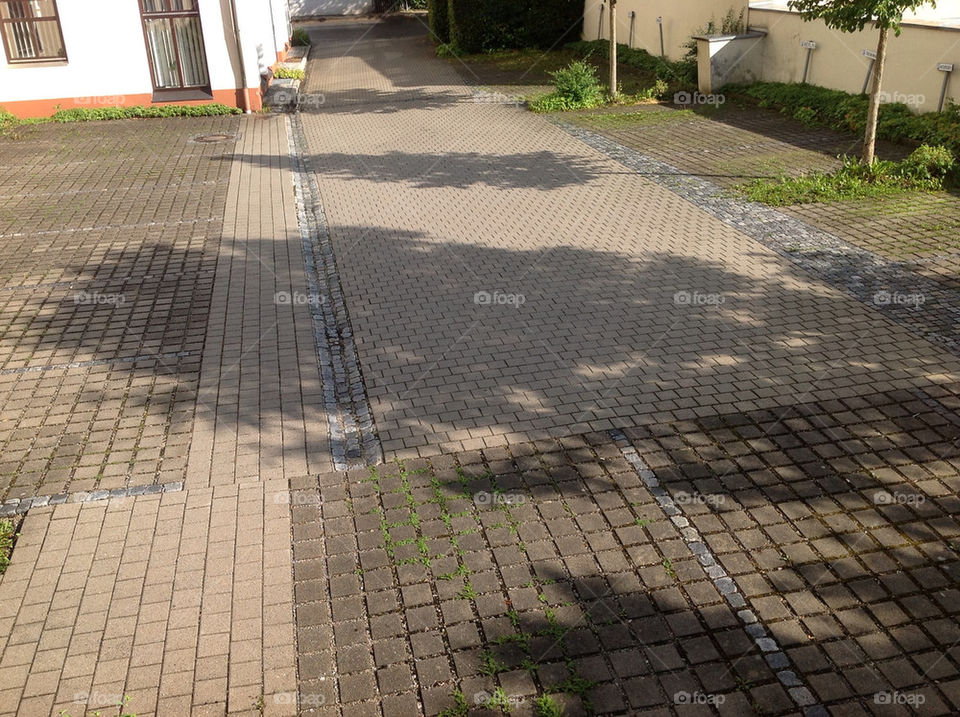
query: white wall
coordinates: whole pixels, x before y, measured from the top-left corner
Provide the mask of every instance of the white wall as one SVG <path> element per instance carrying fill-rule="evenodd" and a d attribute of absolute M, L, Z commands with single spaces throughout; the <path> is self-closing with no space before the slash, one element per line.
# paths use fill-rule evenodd
<path fill-rule="evenodd" d="M 90 0 L 57 0 L 68 63 L 11 66 L 0 53 L 0 105 L 20 101 L 71 98 L 95 98 L 92 102 L 105 105 L 126 103 L 121 96 L 152 95 L 153 89 L 138 3 L 134 0 L 97 0 L 97 12 L 90 12 Z M 247 74 L 247 87 L 258 87 L 261 73 L 276 61 L 276 55 L 290 36 L 285 0 L 236 0 Z M 212 90 L 233 90 L 240 87 L 236 48 L 228 0 L 199 0 L 200 14 Z"/>
<path fill-rule="evenodd" d="M 359 15 L 373 12 L 374 7 L 373 0 L 289 0 L 290 13 L 293 18 L 315 16 Z"/>

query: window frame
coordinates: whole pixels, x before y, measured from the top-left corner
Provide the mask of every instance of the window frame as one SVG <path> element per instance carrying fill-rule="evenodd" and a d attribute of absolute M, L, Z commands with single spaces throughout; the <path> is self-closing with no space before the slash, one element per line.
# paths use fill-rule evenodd
<path fill-rule="evenodd" d="M 147 20 L 167 20 L 172 28 L 173 20 L 180 18 L 196 18 L 201 38 L 203 38 L 203 27 L 198 0 L 192 0 L 193 8 L 188 10 L 175 10 L 171 8 L 171 0 L 155 0 L 166 9 L 150 12 L 146 8 L 146 0 L 138 0 L 146 53 L 149 65 L 151 84 L 153 91 L 154 101 L 176 101 L 210 99 L 212 94 L 209 66 L 205 43 L 203 49 L 203 57 L 207 78 L 207 84 L 185 86 L 180 57 L 179 43 L 176 36 L 176 32 L 172 31 L 173 46 L 177 57 L 177 71 L 180 82 L 179 87 L 157 87 L 156 70 L 154 66 L 154 59 L 150 50 L 150 41 L 147 25 Z"/>
<path fill-rule="evenodd" d="M 6 59 L 9 65 L 54 64 L 62 64 L 68 62 L 68 55 L 57 3 L 57 0 L 50 0 L 53 7 L 53 16 L 33 17 L 33 11 L 29 0 L 25 0 L 24 5 L 29 9 L 31 16 L 27 18 L 5 18 L 0 15 L 0 38 L 4 47 Z M 14 57 L 7 39 L 7 34 L 3 29 L 7 24 L 24 23 L 29 23 L 31 40 L 38 47 L 41 43 L 36 24 L 41 22 L 51 23 L 55 21 L 62 48 L 62 54 L 55 57 L 42 57 L 20 58 Z M 0 4 L 9 6 L 20 0 L 0 0 Z"/>

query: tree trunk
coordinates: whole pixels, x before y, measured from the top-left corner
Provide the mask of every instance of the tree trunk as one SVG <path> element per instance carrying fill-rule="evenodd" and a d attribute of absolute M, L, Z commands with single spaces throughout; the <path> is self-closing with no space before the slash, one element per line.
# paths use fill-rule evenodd
<path fill-rule="evenodd" d="M 862 159 L 865 165 L 872 165 L 875 160 L 875 152 L 882 85 L 886 58 L 887 43 L 889 34 L 889 28 L 881 28 L 873 74 Z"/>
<path fill-rule="evenodd" d="M 610 93 L 613 98 L 618 97 L 617 66 L 617 43 L 616 6 L 617 0 L 609 0 L 610 24 L 610 50 L 609 54 L 610 74 Z"/>

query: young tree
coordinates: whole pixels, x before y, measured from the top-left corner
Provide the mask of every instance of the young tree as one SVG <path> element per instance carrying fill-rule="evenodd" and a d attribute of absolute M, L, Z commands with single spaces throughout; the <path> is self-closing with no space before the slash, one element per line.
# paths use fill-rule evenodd
<path fill-rule="evenodd" d="M 805 21 L 823 19 L 827 26 L 848 33 L 861 31 L 871 22 L 879 32 L 879 36 L 871 88 L 865 138 L 862 157 L 865 164 L 870 165 L 874 163 L 877 130 L 883 77 L 886 59 L 888 39 L 891 30 L 899 37 L 903 16 L 906 12 L 927 4 L 935 7 L 935 0 L 789 0 L 790 8 L 799 12 Z"/>
<path fill-rule="evenodd" d="M 609 54 L 610 76 L 610 92 L 612 97 L 617 98 L 618 94 L 617 63 L 618 63 L 617 46 L 616 6 L 617 0 L 609 0 L 610 25 Z"/>

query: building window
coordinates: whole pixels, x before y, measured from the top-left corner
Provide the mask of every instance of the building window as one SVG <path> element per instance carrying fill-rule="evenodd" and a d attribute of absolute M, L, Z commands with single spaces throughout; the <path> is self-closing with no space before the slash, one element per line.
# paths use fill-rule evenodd
<path fill-rule="evenodd" d="M 142 18 L 154 89 L 157 94 L 170 93 L 181 93 L 185 90 L 208 90 L 210 85 L 197 0 L 141 0 Z"/>
<path fill-rule="evenodd" d="M 66 60 L 66 53 L 57 10 L 56 0 L 0 0 L 0 29 L 8 63 L 29 63 Z"/>

